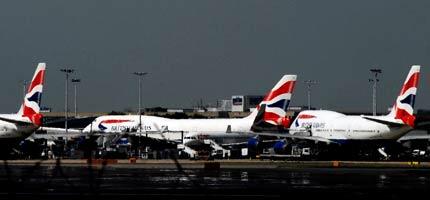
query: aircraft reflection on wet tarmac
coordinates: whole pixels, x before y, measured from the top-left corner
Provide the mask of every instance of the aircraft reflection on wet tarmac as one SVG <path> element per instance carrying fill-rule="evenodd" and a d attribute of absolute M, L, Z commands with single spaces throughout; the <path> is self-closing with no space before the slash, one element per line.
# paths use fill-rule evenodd
<path fill-rule="evenodd" d="M 83 165 L 67 165 L 63 166 L 55 165 L 25 165 L 5 164 L 0 172 L 1 178 L 0 197 L 21 197 L 26 199 L 39 198 L 53 198 L 72 199 L 84 197 L 115 197 L 140 198 L 144 197 L 165 199 L 182 197 L 187 198 L 197 197 L 208 199 L 218 199 L 224 197 L 233 197 L 237 199 L 271 199 L 295 197 L 311 197 L 372 198 L 397 199 L 420 195 L 427 195 L 430 190 L 430 168 L 309 168 L 243 169 L 232 168 L 215 170 L 196 169 L 128 168 L 116 167 L 108 165 L 87 166 Z"/>

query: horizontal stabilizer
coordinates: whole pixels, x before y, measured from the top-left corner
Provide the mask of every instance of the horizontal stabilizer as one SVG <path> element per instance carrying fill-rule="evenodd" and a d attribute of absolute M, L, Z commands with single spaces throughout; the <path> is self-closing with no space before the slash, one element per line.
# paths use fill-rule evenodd
<path fill-rule="evenodd" d="M 406 126 L 406 124 L 394 122 L 380 119 L 376 118 L 374 118 L 366 116 L 361 116 L 365 119 L 379 123 L 394 127 L 397 127 Z"/>

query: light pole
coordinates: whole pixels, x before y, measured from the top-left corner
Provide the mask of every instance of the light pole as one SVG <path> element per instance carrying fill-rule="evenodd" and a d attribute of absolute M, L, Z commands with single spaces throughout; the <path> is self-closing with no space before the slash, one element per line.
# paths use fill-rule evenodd
<path fill-rule="evenodd" d="M 314 80 L 304 80 L 306 81 L 302 81 L 306 84 L 307 84 L 307 88 L 308 104 L 308 110 L 311 110 L 311 88 L 313 84 L 314 86 L 317 82 Z"/>
<path fill-rule="evenodd" d="M 22 80 L 21 82 L 23 86 L 23 98 L 25 98 L 26 94 L 26 86 L 28 82 L 27 80 Z"/>
<path fill-rule="evenodd" d="M 139 133 L 141 134 L 142 125 L 141 122 L 141 95 L 142 81 L 142 77 L 147 74 L 149 73 L 146 72 L 134 72 L 133 74 L 138 76 L 139 78 L 139 106 L 138 110 L 139 114 Z"/>
<path fill-rule="evenodd" d="M 68 133 L 68 80 L 69 74 L 74 72 L 74 69 L 64 68 L 65 69 L 61 69 L 60 71 L 65 73 L 65 79 L 66 77 L 65 84 L 65 128 L 66 136 Z"/>
<path fill-rule="evenodd" d="M 373 109 L 373 116 L 376 116 L 377 108 L 377 82 L 379 82 L 379 79 L 377 79 L 378 74 L 383 72 L 382 71 L 381 69 L 373 68 L 375 69 L 370 69 L 371 72 L 375 74 L 374 75 L 373 79 L 369 79 L 369 82 L 373 82 L 373 103 L 372 101 Z"/>
<path fill-rule="evenodd" d="M 74 85 L 74 109 L 75 119 L 77 116 L 77 84 L 81 82 L 81 79 L 72 79 L 71 81 Z"/>

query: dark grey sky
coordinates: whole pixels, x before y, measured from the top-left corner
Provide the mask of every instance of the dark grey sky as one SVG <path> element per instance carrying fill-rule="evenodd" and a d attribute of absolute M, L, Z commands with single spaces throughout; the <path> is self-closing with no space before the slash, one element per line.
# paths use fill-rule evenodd
<path fill-rule="evenodd" d="M 184 1 L 162 0 L 75 1 L 52 0 L 24 1 L 9 0 L 0 2 L 0 56 L 3 72 L 0 87 L 2 91 L 0 109 L 3 113 L 16 112 L 21 100 L 22 92 L 21 79 L 30 79 L 38 62 L 47 62 L 46 85 L 44 89 L 43 105 L 50 107 L 55 111 L 62 111 L 64 107 L 64 74 L 60 73 L 60 68 L 69 67 L 77 70 L 71 78 L 82 78 L 82 83 L 78 86 L 79 111 L 103 111 L 137 109 L 138 101 L 138 78 L 131 73 L 137 71 L 150 72 L 144 79 L 143 106 L 192 107 L 201 99 L 206 103 L 240 94 L 266 94 L 283 74 L 298 74 L 298 82 L 293 96 L 292 105 L 307 105 L 306 86 L 301 82 L 308 79 L 319 81 L 312 93 L 312 104 L 319 108 L 339 110 L 344 109 L 371 111 L 372 99 L 372 85 L 367 80 L 373 76 L 368 69 L 377 67 L 382 69 L 378 103 L 379 111 L 384 111 L 393 104 L 411 64 L 422 64 L 420 82 L 416 103 L 418 109 L 430 109 L 429 77 L 430 55 L 430 1 L 407 1 L 401 0 L 379 1 L 370 0 L 358 1 L 312 1 L 212 0 L 190 0 Z M 73 88 L 69 87 L 70 107 L 73 107 Z"/>

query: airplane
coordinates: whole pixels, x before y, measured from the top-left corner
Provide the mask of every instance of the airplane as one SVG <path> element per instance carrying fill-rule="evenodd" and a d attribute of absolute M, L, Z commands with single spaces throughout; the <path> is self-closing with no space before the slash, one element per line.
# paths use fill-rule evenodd
<path fill-rule="evenodd" d="M 74 130 L 69 131 L 78 136 L 87 135 L 97 135 L 101 136 L 114 135 L 135 135 L 144 136 L 155 139 L 172 141 L 178 144 L 182 143 L 187 144 L 197 144 L 203 137 L 212 136 L 219 138 L 225 137 L 225 142 L 245 141 L 254 135 L 247 134 L 250 130 L 258 111 L 258 107 L 251 114 L 244 118 L 208 119 L 171 119 L 157 116 L 137 115 L 107 115 L 98 117 L 91 123 L 82 130 L 78 132 Z M 288 127 L 290 122 L 290 118 L 285 117 L 287 108 L 291 98 L 291 94 L 294 88 L 296 80 L 296 75 L 284 75 L 280 80 L 263 100 L 273 112 L 267 114 L 267 120 L 273 124 Z M 59 129 L 52 129 L 53 132 L 60 132 Z M 200 139 L 196 141 L 194 139 L 198 137 Z M 49 128 L 44 127 L 44 129 L 49 130 Z"/>
<path fill-rule="evenodd" d="M 14 114 L 0 114 L 0 141 L 2 144 L 2 148 L 9 147 L 15 144 L 31 135 L 41 124 L 42 120 L 42 114 L 40 114 L 40 103 L 42 95 L 46 68 L 46 63 L 38 63 L 37 67 L 27 92 L 24 98 L 20 108 L 18 112 Z"/>
<path fill-rule="evenodd" d="M 97 139 L 106 147 L 111 144 L 116 144 L 116 140 L 123 144 L 124 140 L 118 140 L 125 136 L 146 136 L 138 139 L 150 144 L 154 142 L 159 146 L 164 143 L 176 145 L 181 144 L 194 148 L 199 148 L 204 145 L 205 141 L 210 140 L 223 146 L 238 145 L 246 145 L 248 139 L 256 136 L 250 131 L 259 108 L 258 106 L 251 114 L 244 118 L 210 119 L 171 119 L 157 116 L 137 115 L 110 115 L 100 116 L 96 118 L 87 126 L 81 130 L 77 129 L 69 129 L 67 134 L 64 128 L 42 127 L 38 130 L 44 134 L 34 134 L 30 137 L 34 139 L 41 138 L 50 140 L 54 140 L 58 137 L 69 138 L 81 138 L 83 137 Z M 284 75 L 259 105 L 263 103 L 268 104 L 271 111 L 267 113 L 266 119 L 274 125 L 287 128 L 290 123 L 290 119 L 286 115 L 286 111 L 289 104 L 296 80 L 297 75 Z"/>
<path fill-rule="evenodd" d="M 397 140 L 413 129 L 415 120 L 414 111 L 415 100 L 418 84 L 420 69 L 420 65 L 413 65 L 410 69 L 405 81 L 390 113 L 386 115 L 382 116 L 352 115 L 346 115 L 338 112 L 327 110 L 307 110 L 300 112 L 291 124 L 288 133 L 274 133 L 262 132 L 257 134 L 260 136 L 273 136 L 285 139 L 278 141 L 275 145 L 275 152 L 281 152 L 286 150 L 292 144 L 298 141 L 306 141 L 310 143 L 335 144 L 345 147 L 348 150 L 366 151 L 363 149 L 377 149 L 379 153 L 385 156 L 387 155 L 386 151 L 390 150 L 394 151 L 396 144 L 398 144 Z M 264 109 L 260 109 L 260 113 L 257 114 L 256 120 L 262 119 L 259 115 L 264 114 Z M 259 142 L 255 138 L 254 143 Z"/>

